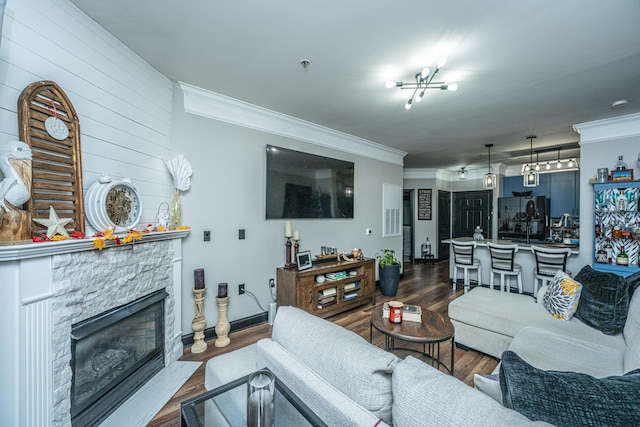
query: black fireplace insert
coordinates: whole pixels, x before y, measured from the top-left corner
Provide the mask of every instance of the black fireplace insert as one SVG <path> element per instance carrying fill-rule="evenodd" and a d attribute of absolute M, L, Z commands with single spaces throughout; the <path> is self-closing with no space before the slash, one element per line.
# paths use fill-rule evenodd
<path fill-rule="evenodd" d="M 164 302 L 167 294 L 163 289 L 121 306 L 76 324 L 72 326 L 71 355 L 72 380 L 71 393 L 71 417 L 73 426 L 91 426 L 99 424 L 114 411 L 153 376 L 164 367 L 164 345 L 165 339 Z"/>

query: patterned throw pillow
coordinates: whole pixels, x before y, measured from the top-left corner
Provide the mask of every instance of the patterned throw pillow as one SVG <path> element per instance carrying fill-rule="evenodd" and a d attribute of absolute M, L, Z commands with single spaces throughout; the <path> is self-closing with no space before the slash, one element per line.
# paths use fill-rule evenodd
<path fill-rule="evenodd" d="M 565 273 L 559 269 L 544 296 L 543 303 L 544 307 L 555 317 L 561 320 L 566 321 L 571 319 L 575 313 L 577 309 L 582 287 L 580 283 L 572 279 Z"/>

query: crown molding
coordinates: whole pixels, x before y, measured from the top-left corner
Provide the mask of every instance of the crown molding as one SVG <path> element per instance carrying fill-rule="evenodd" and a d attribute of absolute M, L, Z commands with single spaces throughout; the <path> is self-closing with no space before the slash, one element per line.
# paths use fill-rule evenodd
<path fill-rule="evenodd" d="M 580 134 L 580 139 L 579 144 L 582 145 L 594 142 L 619 139 L 623 138 L 636 136 L 640 135 L 640 113 L 636 113 L 623 116 L 583 123 L 574 125 L 573 129 Z"/>
<path fill-rule="evenodd" d="M 395 149 L 290 116 L 213 92 L 182 82 L 177 82 L 183 93 L 184 112 L 269 133 L 299 140 L 309 143 L 377 160 L 402 166 L 404 156 L 408 153 Z"/>
<path fill-rule="evenodd" d="M 426 168 L 404 168 L 403 171 L 403 179 L 434 179 L 438 178 L 438 169 Z"/>

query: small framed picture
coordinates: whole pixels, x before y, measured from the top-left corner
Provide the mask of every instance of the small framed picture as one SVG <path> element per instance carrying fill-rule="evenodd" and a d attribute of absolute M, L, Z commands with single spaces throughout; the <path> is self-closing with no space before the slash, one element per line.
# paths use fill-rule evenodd
<path fill-rule="evenodd" d="M 633 173 L 633 169 L 627 169 L 623 170 L 615 170 L 611 171 L 611 181 L 629 181 L 634 179 Z"/>
<path fill-rule="evenodd" d="M 305 270 L 311 268 L 312 266 L 311 254 L 310 251 L 303 251 L 305 252 L 300 252 L 296 254 L 297 267 L 298 271 Z"/>

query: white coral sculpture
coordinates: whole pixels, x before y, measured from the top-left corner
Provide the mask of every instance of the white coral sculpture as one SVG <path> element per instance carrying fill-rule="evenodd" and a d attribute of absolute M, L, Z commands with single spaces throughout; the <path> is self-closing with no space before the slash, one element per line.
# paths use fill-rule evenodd
<path fill-rule="evenodd" d="M 179 198 L 179 192 L 188 190 L 191 185 L 191 177 L 193 170 L 190 164 L 182 154 L 180 154 L 169 160 L 164 160 L 165 164 L 172 176 L 174 181 L 174 194 L 172 207 L 171 211 L 172 215 L 172 226 L 175 227 L 180 225 L 181 217 L 181 204 Z"/>

